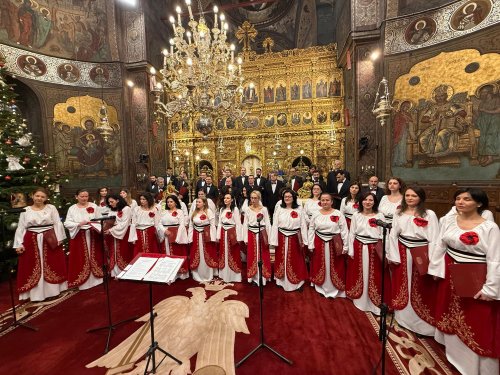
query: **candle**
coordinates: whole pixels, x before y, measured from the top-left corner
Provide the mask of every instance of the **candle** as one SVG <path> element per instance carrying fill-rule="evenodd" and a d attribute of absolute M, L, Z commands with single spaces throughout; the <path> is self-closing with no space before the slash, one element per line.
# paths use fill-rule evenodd
<path fill-rule="evenodd" d="M 174 33 L 176 33 L 175 19 L 172 15 L 171 17 L 170 15 L 169 20 L 171 22 L 173 29 Z"/>
<path fill-rule="evenodd" d="M 181 14 L 182 10 L 181 10 L 180 6 L 178 6 L 176 7 L 177 17 L 177 21 L 179 25 L 180 27 L 182 23 L 181 20 Z"/>
<path fill-rule="evenodd" d="M 187 30 L 186 35 L 188 39 L 188 43 L 191 44 L 191 37 L 192 35 L 190 31 L 188 31 Z"/>
<path fill-rule="evenodd" d="M 218 11 L 218 7 L 214 5 L 213 9 L 214 13 L 214 28 L 217 28 L 218 22 L 218 14 L 217 16 Z"/>
<path fill-rule="evenodd" d="M 191 0 L 186 0 L 186 4 L 188 7 L 188 9 L 190 20 L 193 20 L 193 16 L 191 6 Z"/>

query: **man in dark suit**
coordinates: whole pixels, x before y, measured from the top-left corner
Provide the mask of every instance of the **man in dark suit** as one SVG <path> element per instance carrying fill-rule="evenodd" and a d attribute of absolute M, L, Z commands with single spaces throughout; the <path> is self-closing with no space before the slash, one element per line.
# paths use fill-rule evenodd
<path fill-rule="evenodd" d="M 264 190 L 264 204 L 268 209 L 271 220 L 274 213 L 274 209 L 277 202 L 281 199 L 280 194 L 281 189 L 285 186 L 282 181 L 277 180 L 277 176 L 276 172 L 270 172 L 270 180 L 266 182 Z"/>
<path fill-rule="evenodd" d="M 248 196 L 252 191 L 256 190 L 260 190 L 259 189 L 255 181 L 255 177 L 253 175 L 249 175 L 248 177 L 247 194 Z"/>
<path fill-rule="evenodd" d="M 240 172 L 240 176 L 236 177 L 238 178 L 233 179 L 233 183 L 237 194 L 242 191 L 243 187 L 248 185 L 248 178 L 246 175 L 246 169 L 245 167 L 241 167 Z"/>
<path fill-rule="evenodd" d="M 205 180 L 206 184 L 203 189 L 206 195 L 207 199 L 211 199 L 216 205 L 219 192 L 218 191 L 217 187 L 213 185 L 212 180 L 212 176 L 208 176 L 207 175 Z"/>
<path fill-rule="evenodd" d="M 256 168 L 255 183 L 255 184 L 260 192 L 263 194 L 265 185 L 267 181 L 267 179 L 266 178 L 262 176 L 262 169 L 260 168 Z"/>
<path fill-rule="evenodd" d="M 196 183 L 196 196 L 198 192 L 198 191 L 203 189 L 205 186 L 205 180 L 207 176 L 206 172 L 202 171 L 200 174 L 199 178 Z"/>
<path fill-rule="evenodd" d="M 174 186 L 175 188 L 177 185 L 177 177 L 173 174 L 173 170 L 171 167 L 167 167 L 166 170 L 166 174 L 164 178 L 165 184 L 166 185 L 168 186 L 170 184 Z"/>
<path fill-rule="evenodd" d="M 324 182 L 319 170 L 315 170 L 312 175 L 311 182 L 313 182 L 313 184 L 316 184 L 320 186 L 323 192 L 326 192 L 326 185 Z"/>
<path fill-rule="evenodd" d="M 339 160 L 334 160 L 333 170 L 327 175 L 330 176 L 330 174 L 335 177 L 338 171 L 343 171 L 345 176 L 347 180 L 351 181 L 351 177 L 349 172 L 342 168 L 342 162 Z"/>
<path fill-rule="evenodd" d="M 158 192 L 157 178 L 156 175 L 152 175 L 149 177 L 149 181 L 147 184 L 145 188 L 145 191 L 150 193 L 154 195 L 153 196 L 157 194 Z"/>
<path fill-rule="evenodd" d="M 294 191 L 296 192 L 302 187 L 303 183 L 302 179 L 299 175 L 298 177 L 297 174 L 296 168 L 292 167 L 289 171 L 289 176 L 287 185 Z"/>
<path fill-rule="evenodd" d="M 383 189 L 378 186 L 379 180 L 377 176 L 371 176 L 369 180 L 369 185 L 363 189 L 362 193 L 369 191 L 376 195 L 377 201 L 380 202 L 380 201 L 385 194 L 385 193 L 384 189 Z"/>
<path fill-rule="evenodd" d="M 224 171 L 224 175 L 220 181 L 218 186 L 220 191 L 220 188 L 221 190 L 223 186 L 227 186 L 227 182 L 226 184 L 227 179 L 231 179 L 231 185 L 233 185 L 232 178 L 232 174 L 230 169 L 228 168 L 227 167 Z"/>
<path fill-rule="evenodd" d="M 189 203 L 189 186 L 186 172 L 182 171 L 177 181 L 176 190 L 178 191 L 179 197 L 186 205 Z"/>
<path fill-rule="evenodd" d="M 349 192 L 350 185 L 350 181 L 345 178 L 344 171 L 341 170 L 337 172 L 335 182 L 328 180 L 327 191 L 333 195 L 334 201 L 334 208 L 339 209 L 340 207 L 342 198 L 348 196 Z"/>

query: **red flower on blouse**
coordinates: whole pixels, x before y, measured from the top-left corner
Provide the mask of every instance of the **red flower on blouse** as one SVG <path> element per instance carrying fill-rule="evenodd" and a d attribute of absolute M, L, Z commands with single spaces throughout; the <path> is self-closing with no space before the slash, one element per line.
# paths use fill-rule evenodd
<path fill-rule="evenodd" d="M 414 218 L 413 222 L 418 226 L 421 227 L 426 227 L 428 225 L 428 221 L 422 218 L 416 217 L 418 218 Z"/>
<path fill-rule="evenodd" d="M 107 206 L 106 205 L 106 204 L 103 200 L 101 203 L 100 201 L 100 206 L 103 207 Z"/>
<path fill-rule="evenodd" d="M 464 244 L 469 245 L 474 245 L 478 243 L 479 241 L 479 237 L 477 233 L 470 231 L 472 232 L 466 232 L 462 234 L 459 238 Z"/>
<path fill-rule="evenodd" d="M 200 217 L 200 221 L 201 219 L 202 221 L 207 219 L 207 216 L 204 214 L 203 213 Z"/>
<path fill-rule="evenodd" d="M 225 213 L 227 214 L 225 215 L 227 219 L 231 219 L 232 217 L 232 212 L 229 211 Z"/>
<path fill-rule="evenodd" d="M 92 207 L 87 207 L 86 211 L 91 214 L 94 213 L 94 208 Z"/>
<path fill-rule="evenodd" d="M 318 205 L 321 206 L 321 201 L 318 201 Z"/>
<path fill-rule="evenodd" d="M 117 217 L 121 218 L 123 216 L 123 212 L 121 210 L 117 212 Z"/>
<path fill-rule="evenodd" d="M 331 215 L 330 218 L 331 221 L 336 223 L 337 222 L 339 221 L 339 216 Z"/>
<path fill-rule="evenodd" d="M 399 205 L 395 208 L 398 210 L 399 210 L 403 207 L 400 205 Z"/>
<path fill-rule="evenodd" d="M 375 222 L 378 221 L 374 218 L 370 218 L 368 222 L 371 227 L 377 227 L 377 223 Z"/>
<path fill-rule="evenodd" d="M 354 210 L 355 209 L 359 209 L 359 205 L 360 204 L 356 203 L 354 204 L 353 205 Z"/>
<path fill-rule="evenodd" d="M 171 215 L 171 216 L 176 217 L 178 215 L 177 211 L 173 211 Z"/>
<path fill-rule="evenodd" d="M 256 217 L 257 219 L 258 220 L 262 220 L 263 219 L 263 215 L 264 214 L 260 213 L 259 214 L 258 213 Z"/>
<path fill-rule="evenodd" d="M 292 210 L 291 213 L 291 217 L 295 219 L 296 218 L 298 218 L 298 215 L 296 211 Z"/>
<path fill-rule="evenodd" d="M 155 217 L 155 213 L 153 212 L 149 212 L 149 214 L 148 214 L 150 218 L 154 218 Z"/>

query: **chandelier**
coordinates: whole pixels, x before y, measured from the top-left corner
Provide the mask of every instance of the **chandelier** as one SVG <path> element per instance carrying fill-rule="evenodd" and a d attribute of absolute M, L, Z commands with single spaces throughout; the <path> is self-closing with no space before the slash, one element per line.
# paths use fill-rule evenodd
<path fill-rule="evenodd" d="M 213 27 L 210 29 L 204 16 L 200 1 L 198 0 L 198 8 L 200 12 L 200 17 L 197 22 L 192 15 L 191 0 L 186 0 L 189 16 L 187 25 L 183 24 L 181 16 L 182 10 L 180 6 L 176 6 L 177 20 L 170 15 L 174 36 L 170 41 L 170 50 L 163 49 L 163 67 L 160 71 L 162 75 L 161 83 L 156 84 L 153 90 L 156 98 L 155 103 L 158 112 L 169 118 L 179 115 L 183 118 L 188 115 L 194 122 L 197 129 L 205 137 L 212 132 L 215 121 L 218 117 L 224 117 L 233 121 L 241 121 L 246 114 L 243 107 L 242 98 L 243 91 L 242 60 L 239 56 L 235 61 L 235 45 L 227 43 L 227 31 L 229 26 L 223 14 L 219 14 L 217 6 L 213 8 L 214 16 Z M 162 99 L 162 92 L 167 93 Z"/>
<path fill-rule="evenodd" d="M 388 87 L 388 82 L 384 76 L 379 84 L 376 95 L 372 112 L 380 122 L 381 126 L 385 125 L 393 110 L 393 107 L 391 106 L 390 95 Z"/>

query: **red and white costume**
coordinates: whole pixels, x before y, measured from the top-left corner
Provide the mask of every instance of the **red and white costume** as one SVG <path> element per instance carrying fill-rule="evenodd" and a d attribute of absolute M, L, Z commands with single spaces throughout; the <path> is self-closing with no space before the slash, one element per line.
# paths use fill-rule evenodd
<path fill-rule="evenodd" d="M 68 230 L 70 235 L 69 248 L 68 287 L 77 287 L 82 290 L 91 288 L 102 283 L 103 279 L 103 254 L 101 234 L 101 226 L 99 222 L 78 226 L 82 222 L 87 222 L 97 217 L 98 211 L 97 205 L 93 203 L 88 203 L 87 207 L 80 207 L 76 204 L 72 205 L 69 209 L 67 213 L 64 225 Z"/>
<path fill-rule="evenodd" d="M 242 280 L 241 272 L 242 266 L 240 251 L 240 243 L 242 240 L 242 228 L 240 212 L 237 207 L 234 207 L 232 212 L 226 208 L 220 209 L 217 231 L 218 248 L 219 270 L 219 277 L 223 279 L 226 282 L 241 282 Z M 231 246 L 228 239 L 228 234 L 230 231 L 234 231 L 236 236 L 237 242 Z"/>
<path fill-rule="evenodd" d="M 105 242 L 109 252 L 110 263 L 109 265 L 112 276 L 118 276 L 125 268 L 132 259 L 133 248 L 129 242 L 128 242 L 130 227 L 132 213 L 129 206 L 125 206 L 121 211 L 109 211 L 109 217 L 115 217 L 114 225 L 109 230 L 110 234 L 105 237 Z"/>
<path fill-rule="evenodd" d="M 352 216 L 357 212 L 359 207 L 359 203 L 352 200 L 347 201 L 347 197 L 344 197 L 341 202 L 340 211 L 344 216 L 346 220 L 348 227 L 349 228 L 350 228 Z"/>
<path fill-rule="evenodd" d="M 188 256 L 188 249 L 187 245 L 188 241 L 188 237 L 186 227 L 186 217 L 181 209 L 174 210 L 162 210 L 160 213 L 160 225 L 158 228 L 158 236 L 161 241 L 161 252 L 164 252 L 168 255 L 181 256 L 185 256 L 186 260 L 182 265 L 176 277 L 176 278 L 185 279 L 189 277 L 189 268 L 187 256 Z M 169 238 L 165 234 L 166 229 L 173 233 L 172 238 L 176 238 L 174 242 L 169 242 Z"/>
<path fill-rule="evenodd" d="M 402 199 L 401 199 L 394 203 L 389 200 L 389 195 L 384 195 L 379 202 L 378 211 L 384 215 L 384 221 L 387 223 L 392 223 L 393 217 L 396 213 L 396 211 L 400 209 L 401 207 Z"/>
<path fill-rule="evenodd" d="M 306 223 L 309 225 L 311 219 L 312 219 L 313 215 L 317 213 L 321 208 L 321 203 L 319 200 L 315 200 L 311 198 L 307 200 L 306 199 L 304 206 L 304 211 L 306 215 Z"/>
<path fill-rule="evenodd" d="M 445 345 L 447 358 L 462 374 L 472 375 L 499 374 L 500 340 L 500 252 L 498 248 L 500 241 L 500 232 L 497 224 L 490 221 L 485 221 L 470 230 L 462 230 L 457 223 L 457 215 L 445 216 L 442 224 L 437 245 L 431 254 L 429 274 L 443 278 L 439 282 L 437 293 L 436 320 L 436 340 Z M 452 263 L 487 263 L 487 276 L 481 292 L 495 301 L 485 301 L 458 297 L 454 292 L 449 269 Z"/>
<path fill-rule="evenodd" d="M 269 280 L 271 276 L 271 264 L 269 246 L 266 246 L 259 238 L 259 225 L 261 232 L 265 230 L 269 238 L 271 231 L 271 226 L 267 208 L 262 206 L 258 211 L 254 211 L 251 207 L 248 207 L 245 212 L 242 230 L 243 240 L 247 245 L 247 279 L 249 283 L 254 282 L 258 284 L 259 282 L 258 268 L 259 252 L 259 244 L 262 244 L 263 278 L 263 285 L 265 285 L 267 280 Z M 257 218 L 258 215 L 262 215 L 262 219 L 259 224 Z"/>
<path fill-rule="evenodd" d="M 101 217 L 106 216 L 110 214 L 111 210 L 107 205 L 107 204 L 105 200 L 99 200 L 101 201 L 97 204 L 98 208 L 98 212 L 96 216 L 99 217 Z"/>
<path fill-rule="evenodd" d="M 312 252 L 310 268 L 310 279 L 316 291 L 326 297 L 345 297 L 346 260 L 344 255 L 337 255 L 334 246 L 333 237 L 340 235 L 343 243 L 343 253 L 347 255 L 348 249 L 349 234 L 346 219 L 339 210 L 333 210 L 333 212 L 326 214 L 318 212 L 313 216 L 309 224 L 308 243 L 309 248 Z"/>
<path fill-rule="evenodd" d="M 351 225 L 349 237 L 349 251 L 348 268 L 346 280 L 346 295 L 352 299 L 356 307 L 363 311 L 369 311 L 377 315 L 380 315 L 382 265 L 381 261 L 375 250 L 377 243 L 382 237 L 382 230 L 373 222 L 379 220 L 383 220 L 383 214 L 379 213 L 371 216 L 366 216 L 359 212 L 354 214 L 351 221 Z M 391 295 L 389 268 L 385 267 L 386 272 L 385 277 L 385 302 L 389 303 Z"/>
<path fill-rule="evenodd" d="M 434 320 L 436 283 L 431 275 L 420 275 L 413 266 L 412 248 L 427 245 L 430 251 L 434 248 L 438 239 L 439 231 L 439 224 L 436 214 L 430 210 L 426 210 L 425 216 L 421 218 L 406 214 L 396 214 L 393 218 L 393 224 L 389 239 L 389 244 L 387 248 L 387 259 L 398 264 L 392 267 L 392 305 L 395 311 L 395 318 L 400 325 L 421 335 L 433 336 L 435 332 L 435 318 Z"/>
<path fill-rule="evenodd" d="M 66 238 L 64 228 L 57 210 L 53 205 L 47 204 L 43 209 L 38 211 L 29 206 L 26 211 L 21 213 L 15 235 L 13 247 L 17 248 L 23 246 L 25 251 L 18 257 L 17 287 L 20 300 L 42 301 L 47 298 L 56 296 L 67 289 L 67 274 L 65 257 L 62 245 L 59 245 L 55 248 L 50 248 L 44 237 L 54 235 L 59 243 Z"/>
<path fill-rule="evenodd" d="M 129 242 L 133 243 L 133 257 L 140 253 L 159 253 L 160 251 L 159 241 L 157 235 L 157 230 L 160 229 L 160 215 L 158 209 L 155 207 L 146 210 L 139 206 L 132 211 L 132 215 L 129 238 L 128 237 Z"/>
<path fill-rule="evenodd" d="M 214 271 L 218 266 L 216 255 L 216 232 L 215 217 L 212 211 L 209 208 L 208 213 L 200 212 L 195 213 L 194 217 L 191 217 L 188 233 L 188 240 L 190 244 L 190 267 L 193 279 L 200 282 L 209 281 L 213 279 Z M 206 241 L 204 238 L 204 234 L 205 230 L 209 232 L 210 241 Z"/>

